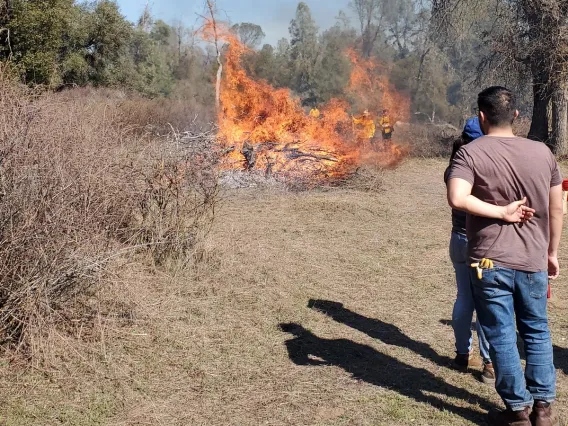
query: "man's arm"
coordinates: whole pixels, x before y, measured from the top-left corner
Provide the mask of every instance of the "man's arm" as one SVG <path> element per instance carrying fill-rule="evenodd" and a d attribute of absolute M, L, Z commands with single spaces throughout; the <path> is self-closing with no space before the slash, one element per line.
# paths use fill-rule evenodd
<path fill-rule="evenodd" d="M 557 255 L 562 233 L 563 221 L 563 211 L 562 188 L 562 184 L 551 188 L 550 193 L 549 219 L 550 223 L 550 238 L 548 251 L 549 265 L 549 278 L 554 279 L 558 278 L 560 271 Z"/>
<path fill-rule="evenodd" d="M 522 200 L 512 203 L 507 206 L 498 206 L 487 203 L 470 194 L 473 186 L 468 181 L 458 178 L 453 178 L 448 181 L 448 201 L 451 207 L 475 216 L 502 220 L 511 223 L 516 223 L 528 221 L 533 217 L 535 210 L 525 206 L 527 201 L 526 197 Z"/>

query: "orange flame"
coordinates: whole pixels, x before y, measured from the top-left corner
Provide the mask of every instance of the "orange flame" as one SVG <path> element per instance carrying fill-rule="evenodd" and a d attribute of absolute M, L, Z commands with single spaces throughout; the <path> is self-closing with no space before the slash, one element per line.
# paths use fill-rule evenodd
<path fill-rule="evenodd" d="M 357 99 L 358 106 L 363 109 L 367 109 L 381 113 L 383 109 L 387 109 L 390 116 L 398 121 L 408 121 L 410 117 L 410 98 L 399 93 L 390 82 L 388 76 L 391 70 L 384 65 L 372 59 L 362 59 L 354 49 L 348 49 L 347 54 L 353 65 L 348 92 Z"/>
<path fill-rule="evenodd" d="M 354 172 L 363 161 L 386 166 L 397 161 L 404 155 L 404 151 L 393 145 L 381 153 L 371 152 L 371 144 L 362 144 L 357 141 L 349 112 L 350 107 L 346 100 L 334 99 L 321 108 L 321 118 L 312 117 L 304 111 L 298 99 L 293 97 L 289 89 L 276 89 L 264 81 L 253 80 L 241 66 L 241 57 L 249 50 L 236 37 L 224 28 L 217 26 L 217 37 L 228 44 L 225 48 L 220 100 L 221 106 L 218 116 L 218 140 L 228 155 L 228 168 L 243 168 L 246 163 L 251 168 L 314 181 L 342 179 Z M 354 66 L 349 91 L 359 97 L 359 92 L 372 89 L 365 97 L 377 95 L 378 103 L 394 112 L 393 117 L 408 117 L 408 103 L 395 93 L 385 76 L 375 77 L 378 66 L 371 61 L 360 61 L 354 51 L 348 51 Z M 213 41 L 215 32 L 212 23 L 207 22 L 202 30 L 204 39 Z M 247 150 L 254 153 L 254 158 L 244 155 Z M 369 100 L 368 104 L 373 108 L 379 106 Z"/>

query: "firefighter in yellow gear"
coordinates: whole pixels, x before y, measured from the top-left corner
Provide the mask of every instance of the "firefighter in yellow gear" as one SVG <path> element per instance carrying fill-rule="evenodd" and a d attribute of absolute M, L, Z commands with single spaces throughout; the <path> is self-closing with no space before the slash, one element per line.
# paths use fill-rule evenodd
<path fill-rule="evenodd" d="M 320 118 L 321 114 L 319 110 L 320 109 L 314 108 L 310 111 L 309 115 L 313 118 Z"/>
<path fill-rule="evenodd" d="M 391 120 L 389 116 L 388 110 L 384 109 L 383 112 L 382 116 L 379 121 L 379 124 L 381 128 L 382 136 L 383 140 L 390 140 L 392 137 L 394 130 L 394 128 L 391 122 Z"/>
<path fill-rule="evenodd" d="M 365 110 L 362 115 L 356 117 L 352 117 L 353 122 L 356 133 L 357 139 L 360 141 L 371 140 L 375 137 L 376 128 L 375 123 L 370 114 L 368 110 Z"/>

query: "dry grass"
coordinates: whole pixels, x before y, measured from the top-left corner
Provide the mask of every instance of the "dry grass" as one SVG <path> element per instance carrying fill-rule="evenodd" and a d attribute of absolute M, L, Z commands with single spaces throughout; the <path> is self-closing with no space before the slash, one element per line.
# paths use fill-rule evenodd
<path fill-rule="evenodd" d="M 130 300 L 129 321 L 119 316 L 104 316 L 95 329 L 99 337 L 91 343 L 78 343 L 69 337 L 59 339 L 59 357 L 66 360 L 56 371 L 19 371 L 2 365 L 0 418 L 8 425 L 186 425 L 193 424 L 222 425 L 466 425 L 482 424 L 484 408 L 500 402 L 493 390 L 481 384 L 476 378 L 453 371 L 446 363 L 453 353 L 452 330 L 440 321 L 450 319 L 455 288 L 447 250 L 450 222 L 441 178 L 446 160 L 408 160 L 397 169 L 384 174 L 383 192 L 339 189 L 298 193 L 241 190 L 226 193 L 212 233 L 202 249 L 203 261 L 186 274 L 174 276 L 132 263 L 101 296 L 105 301 Z M 556 283 L 550 309 L 559 373 L 559 408 L 565 414 L 568 364 L 566 276 Z M 318 303 L 308 306 L 311 298 L 344 304 Z"/>
<path fill-rule="evenodd" d="M 459 131 L 455 131 L 449 127 L 440 127 L 431 125 L 419 124 L 409 124 L 399 127 L 396 132 L 395 141 L 403 141 L 408 147 L 410 155 L 417 158 L 428 158 L 449 157 L 451 153 L 454 140 L 460 135 Z"/>
<path fill-rule="evenodd" d="M 156 264 L 187 262 L 210 222 L 216 198 L 215 155 L 206 137 L 188 144 L 168 138 L 159 139 L 147 137 L 125 121 L 120 99 L 109 91 L 93 92 L 86 98 L 83 90 L 58 95 L 35 92 L 14 84 L 0 75 L 0 341 L 3 349 L 15 350 L 37 360 L 44 359 L 52 344 L 54 334 L 74 332 L 76 328 L 90 328 L 101 309 L 95 291 L 109 278 L 114 277 L 122 262 L 131 262 L 137 253 L 148 253 Z"/>
<path fill-rule="evenodd" d="M 461 131 L 456 131 L 450 127 L 421 124 L 409 124 L 397 128 L 396 139 L 404 142 L 408 147 L 411 156 L 417 158 L 448 158 L 451 154 L 454 141 L 460 136 Z M 530 127 L 531 121 L 526 118 L 520 118 L 514 122 L 514 131 L 517 136 L 527 137 Z"/>

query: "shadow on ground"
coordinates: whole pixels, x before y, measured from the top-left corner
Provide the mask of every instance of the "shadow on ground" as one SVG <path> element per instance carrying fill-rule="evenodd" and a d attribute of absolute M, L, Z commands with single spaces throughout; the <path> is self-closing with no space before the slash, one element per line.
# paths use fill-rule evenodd
<path fill-rule="evenodd" d="M 470 404 L 479 405 L 484 411 L 495 407 L 491 403 L 465 390 L 447 383 L 427 370 L 403 363 L 392 357 L 377 351 L 369 346 L 357 343 L 347 339 L 326 339 L 318 337 L 300 325 L 295 323 L 280 324 L 281 330 L 294 336 L 285 342 L 290 359 L 297 365 L 308 366 L 337 366 L 351 374 L 355 379 L 364 381 L 373 385 L 389 389 L 418 402 L 428 404 L 440 410 L 448 411 L 476 424 L 483 424 L 484 414 L 470 408 L 459 406 L 444 400 L 433 394 L 446 395 L 465 401 Z"/>
<path fill-rule="evenodd" d="M 366 317 L 350 310 L 345 308 L 341 303 L 323 300 L 317 300 L 311 299 L 308 303 L 308 307 L 318 311 L 327 315 L 337 322 L 341 323 L 364 333 L 370 337 L 381 341 L 386 344 L 406 348 L 427 359 L 441 366 L 447 367 L 452 366 L 452 359 L 448 357 L 440 355 L 427 344 L 422 342 L 415 341 L 406 335 L 396 326 L 376 319 Z"/>

